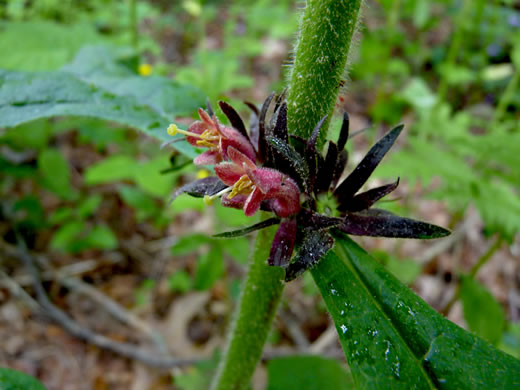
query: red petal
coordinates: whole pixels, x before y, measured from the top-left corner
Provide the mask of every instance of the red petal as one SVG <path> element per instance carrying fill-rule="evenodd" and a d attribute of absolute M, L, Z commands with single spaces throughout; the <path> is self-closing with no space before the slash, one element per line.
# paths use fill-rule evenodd
<path fill-rule="evenodd" d="M 207 150 L 207 151 L 201 154 L 194 159 L 194 164 L 197 165 L 213 165 L 217 164 L 222 161 L 222 157 L 220 153 L 216 150 Z"/>
<path fill-rule="evenodd" d="M 247 169 L 252 170 L 256 170 L 257 168 L 255 163 L 243 153 L 237 149 L 231 146 L 230 145 L 227 149 L 227 154 L 231 161 L 242 168 L 245 173 L 246 168 Z"/>
<path fill-rule="evenodd" d="M 281 217 L 286 217 L 298 213 L 300 209 L 300 193 L 297 184 L 291 179 L 287 177 L 284 177 L 283 181 L 276 191 L 272 191 L 268 194 L 268 198 L 271 199 L 269 203 L 275 214 Z"/>
<path fill-rule="evenodd" d="M 205 122 L 208 126 L 212 128 L 216 126 L 215 125 L 213 121 L 207 113 L 201 108 L 198 109 L 199 116 L 203 122 Z"/>
<path fill-rule="evenodd" d="M 198 134 L 202 134 L 204 131 L 208 129 L 208 125 L 206 123 L 199 121 L 195 121 L 188 129 L 188 131 L 194 133 Z M 200 138 L 191 136 L 187 136 L 186 139 L 191 145 L 196 146 L 196 142 L 201 139 Z"/>
<path fill-rule="evenodd" d="M 249 196 L 246 201 L 244 205 L 244 212 L 246 216 L 251 216 L 255 214 L 258 210 L 260 207 L 261 202 L 264 200 L 265 196 L 258 188 L 255 188 L 255 189 Z"/>
<path fill-rule="evenodd" d="M 257 187 L 265 194 L 271 191 L 278 191 L 282 183 L 282 179 L 285 175 L 278 171 L 274 169 L 266 168 L 259 168 L 249 173 L 250 177 Z"/>
<path fill-rule="evenodd" d="M 239 180 L 241 176 L 245 174 L 245 171 L 239 166 L 231 162 L 223 162 L 213 167 L 217 175 L 223 182 L 229 186 L 232 186 L 235 182 Z"/>
<path fill-rule="evenodd" d="M 231 199 L 228 198 L 228 194 L 226 194 L 222 196 L 221 200 L 221 204 L 225 207 L 229 207 L 238 209 L 242 209 L 247 199 L 247 195 L 240 195 L 240 194 L 235 196 Z"/>
<path fill-rule="evenodd" d="M 223 126 L 219 126 L 219 132 L 223 135 L 222 144 L 223 149 L 226 153 L 229 147 L 233 147 L 248 157 L 252 162 L 256 162 L 256 153 L 252 145 L 248 139 L 241 134 L 235 129 L 228 127 Z"/>

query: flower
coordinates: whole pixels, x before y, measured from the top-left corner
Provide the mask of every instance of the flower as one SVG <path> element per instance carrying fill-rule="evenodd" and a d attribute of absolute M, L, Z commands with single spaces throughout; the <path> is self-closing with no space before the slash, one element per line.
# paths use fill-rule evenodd
<path fill-rule="evenodd" d="M 144 63 L 142 64 L 140 64 L 138 68 L 138 73 L 142 76 L 150 76 L 152 73 L 153 69 L 152 65 Z"/>
<path fill-rule="evenodd" d="M 300 209 L 300 192 L 296 183 L 288 176 L 274 169 L 268 168 L 260 168 L 245 155 L 233 147 L 228 147 L 228 155 L 231 161 L 218 164 L 214 168 L 218 178 L 229 187 L 221 192 L 223 205 L 228 207 L 243 208 L 245 216 L 251 216 L 259 210 L 262 202 L 267 201 L 268 206 L 278 217 L 287 217 L 297 214 Z"/>
<path fill-rule="evenodd" d="M 397 216 L 387 211 L 371 207 L 379 200 L 397 188 L 400 180 L 363 192 L 359 191 L 394 143 L 403 129 L 402 125 L 395 127 L 373 146 L 353 171 L 339 184 L 348 159 L 345 146 L 349 136 L 349 118 L 345 112 L 337 142 L 327 141 L 325 155 L 316 146 L 325 117 L 317 124 L 309 140 L 289 135 L 287 128 L 287 106 L 282 97 L 276 98 L 273 116 L 268 122 L 266 115 L 275 96 L 271 95 L 265 101 L 260 111 L 251 105 L 255 119 L 248 134 L 240 117 L 232 107 L 222 102 L 218 103 L 233 126 L 232 130 L 240 135 L 224 139 L 222 135 L 224 127 L 200 109 L 202 122 L 196 122 L 190 127 L 191 133 L 185 132 L 191 145 L 211 147 L 206 157 L 199 156 L 202 160 L 215 162 L 216 177 L 209 177 L 187 184 L 176 191 L 174 198 L 182 193 L 203 197 L 208 201 L 220 196 L 223 206 L 242 208 L 247 216 L 251 216 L 259 209 L 272 211 L 276 216 L 248 227 L 215 235 L 219 237 L 237 237 L 275 224 L 279 225 L 273 241 L 268 262 L 271 266 L 285 267 L 285 280 L 289 282 L 317 263 L 334 245 L 333 234 L 343 233 L 357 235 L 408 238 L 438 238 L 450 234 L 449 230 L 427 223 Z"/>
<path fill-rule="evenodd" d="M 237 130 L 231 127 L 222 126 L 215 117 L 211 118 L 204 110 L 200 109 L 198 111 L 201 120 L 193 123 L 186 131 L 179 129 L 175 124 L 171 124 L 168 128 L 168 134 L 173 136 L 179 133 L 185 135 L 188 142 L 195 147 L 205 147 L 210 149 L 195 158 L 194 163 L 197 165 L 213 165 L 227 159 L 227 149 L 231 146 L 240 151 L 252 160 L 256 161 L 256 154 L 249 140 Z"/>

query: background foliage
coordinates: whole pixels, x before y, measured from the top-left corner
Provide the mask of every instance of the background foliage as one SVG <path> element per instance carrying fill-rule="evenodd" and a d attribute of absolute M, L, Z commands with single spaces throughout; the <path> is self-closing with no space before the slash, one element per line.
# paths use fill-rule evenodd
<path fill-rule="evenodd" d="M 247 112 L 241 100 L 260 101 L 272 90 L 282 89 L 298 20 L 295 1 L 283 1 L 137 1 L 137 23 L 132 23 L 131 2 L 110 0 L 66 1 L 49 0 L 30 2 L 16 0 L 0 3 L 0 205 L 0 232 L 4 249 L 16 244 L 14 232 L 21 232 L 31 251 L 48 257 L 47 272 L 95 258 L 99 266 L 78 276 L 149 321 L 163 321 L 172 302 L 206 292 L 211 295 L 203 309 L 189 321 L 199 327 L 198 335 L 182 335 L 201 348 L 224 330 L 250 248 L 247 237 L 226 242 L 211 238 L 210 234 L 249 223 L 238 211 L 210 207 L 183 195 L 171 206 L 167 198 L 175 187 L 205 173 L 188 164 L 193 151 L 181 143 L 174 145 L 178 152 L 161 148 L 155 139 L 133 132 L 137 128 L 165 142 L 165 128 L 172 120 L 188 125 L 207 96 L 214 107 L 218 98 L 230 101 Z M 374 173 L 381 181 L 401 176 L 404 199 L 379 205 L 404 215 L 420 216 L 462 232 L 450 247 L 421 263 L 427 244 L 398 243 L 393 247 L 374 239 L 362 242 L 391 273 L 420 292 L 431 305 L 509 354 L 520 357 L 518 254 L 520 157 L 520 8 L 514 1 L 424 0 L 368 1 L 362 40 L 336 109 L 349 111 L 354 126 L 369 128 L 354 140 L 350 158 L 355 163 L 384 130 L 403 120 L 407 126 L 404 141 Z M 271 336 L 272 346 L 291 346 L 294 352 L 317 340 L 329 323 L 312 278 L 305 276 L 284 297 L 281 319 Z M 267 364 L 268 389 L 288 388 L 281 374 L 311 365 L 322 366 L 331 388 L 352 387 L 351 380 L 336 361 L 309 357 L 274 359 Z M 203 389 L 214 364 L 201 365 L 168 378 L 178 389 Z M 2 274 L 1 300 L 3 307 L 17 301 L 5 281 L 25 276 L 18 262 L 7 258 L 0 263 Z M 57 379 L 41 365 L 28 370 L 23 363 L 31 358 L 4 350 L 0 359 L 4 365 L 40 376 L 47 384 Z M 304 307 L 311 315 L 299 315 L 305 340 L 299 342 L 289 318 Z M 73 295 L 52 279 L 48 282 L 60 306 L 75 306 L 60 300 Z M 117 274 L 127 277 L 123 296 L 109 289 Z M 477 272 L 488 260 L 492 278 Z M 451 294 L 460 299 L 462 309 L 450 301 Z M 208 307 L 215 303 L 228 308 L 214 311 Z M 131 42 L 135 30 L 139 38 L 136 46 Z M 115 264 L 105 260 L 111 256 L 119 259 Z M 145 245 L 154 241 L 159 251 Z M 333 119 L 331 135 L 339 124 Z M 119 329 L 108 322 L 105 329 Z M 22 345 L 32 345 L 29 336 Z M 133 341 L 127 331 L 122 337 Z"/>

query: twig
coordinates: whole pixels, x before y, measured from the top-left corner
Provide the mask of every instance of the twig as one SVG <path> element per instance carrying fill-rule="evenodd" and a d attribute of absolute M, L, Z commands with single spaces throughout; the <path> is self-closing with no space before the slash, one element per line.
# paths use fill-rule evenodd
<path fill-rule="evenodd" d="M 309 348 L 309 352 L 315 354 L 321 354 L 328 346 L 332 344 L 338 340 L 337 336 L 337 332 L 334 325 L 330 325 L 315 341 Z"/>
<path fill-rule="evenodd" d="M 49 299 L 39 277 L 39 273 L 35 265 L 35 261 L 29 252 L 23 239 L 17 232 L 16 234 L 21 258 L 33 278 L 33 286 L 35 290 L 38 301 L 47 316 L 58 324 L 73 336 L 104 349 L 120 355 L 129 358 L 139 361 L 147 365 L 162 368 L 169 368 L 186 365 L 191 365 L 201 360 L 196 358 L 188 359 L 179 359 L 167 356 L 162 356 L 149 352 L 130 344 L 115 341 L 108 338 L 80 325 L 60 309 L 55 306 Z"/>
<path fill-rule="evenodd" d="M 309 342 L 299 326 L 299 324 L 293 319 L 293 314 L 285 310 L 281 310 L 278 315 L 282 319 L 286 326 L 288 331 L 296 346 L 299 351 L 303 351 L 309 348 Z"/>
<path fill-rule="evenodd" d="M 30 309 L 34 311 L 38 311 L 41 309 L 39 304 L 14 280 L 1 270 L 0 271 L 0 279 L 2 283 L 11 293 L 13 295 L 21 299 Z"/>
<path fill-rule="evenodd" d="M 64 278 L 56 272 L 58 281 L 70 289 L 75 291 L 88 297 L 99 304 L 118 320 L 123 323 L 129 325 L 145 334 L 153 340 L 155 336 L 155 332 L 149 325 L 125 309 L 115 301 L 83 281 L 77 278 L 67 277 Z"/>

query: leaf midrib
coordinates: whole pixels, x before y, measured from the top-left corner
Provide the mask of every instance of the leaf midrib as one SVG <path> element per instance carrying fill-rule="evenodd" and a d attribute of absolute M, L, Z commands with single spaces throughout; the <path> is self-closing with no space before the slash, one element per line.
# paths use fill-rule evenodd
<path fill-rule="evenodd" d="M 339 258 L 352 273 L 366 292 L 369 298 L 378 309 L 382 316 L 387 320 L 398 336 L 401 339 L 402 343 L 413 359 L 419 367 L 420 372 L 422 373 L 431 389 L 436 389 L 436 387 L 433 383 L 432 380 L 424 368 L 421 362 L 413 352 L 406 342 L 405 339 L 399 330 L 394 324 L 392 320 L 383 309 L 379 302 L 374 297 L 370 289 L 366 284 L 356 268 L 349 260 L 349 257 L 342 245 L 337 243 L 337 239 L 334 249 Z"/>

